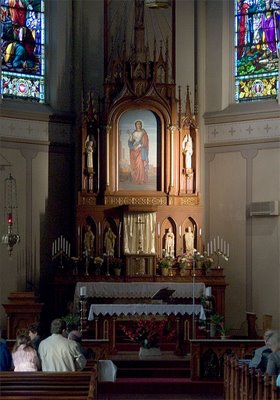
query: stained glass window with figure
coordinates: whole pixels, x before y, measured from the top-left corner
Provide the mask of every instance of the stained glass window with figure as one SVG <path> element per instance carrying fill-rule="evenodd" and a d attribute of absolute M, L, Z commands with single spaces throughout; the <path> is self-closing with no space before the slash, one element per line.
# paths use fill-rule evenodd
<path fill-rule="evenodd" d="M 278 71 L 280 46 L 279 42 L 280 38 L 280 25 L 279 21 L 280 13 L 280 0 L 235 0 L 235 98 L 236 102 L 268 99 L 272 99 L 278 97 L 279 86 Z"/>
<path fill-rule="evenodd" d="M 0 21 L 2 26 L 1 33 L 1 96 L 5 98 L 22 99 L 35 102 L 45 103 L 45 49 L 44 36 L 45 32 L 44 15 L 44 0 L 1 0 L 1 17 Z"/>

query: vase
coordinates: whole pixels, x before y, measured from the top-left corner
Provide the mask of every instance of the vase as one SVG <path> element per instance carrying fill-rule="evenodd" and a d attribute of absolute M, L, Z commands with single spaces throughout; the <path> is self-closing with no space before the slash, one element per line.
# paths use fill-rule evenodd
<path fill-rule="evenodd" d="M 154 347 L 148 348 L 140 347 L 139 352 L 139 358 L 153 357 L 157 356 L 161 356 L 161 352 L 160 348 Z"/>
<path fill-rule="evenodd" d="M 161 270 L 162 276 L 168 276 L 169 274 L 169 269 L 167 268 L 162 268 Z"/>

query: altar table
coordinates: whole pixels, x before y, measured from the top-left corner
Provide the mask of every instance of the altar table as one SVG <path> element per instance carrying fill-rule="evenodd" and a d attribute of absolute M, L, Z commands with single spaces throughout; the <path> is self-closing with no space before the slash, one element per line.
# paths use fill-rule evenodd
<path fill-rule="evenodd" d="M 190 316 L 199 315 L 199 318 L 205 320 L 206 318 L 203 306 L 198 304 L 138 304 L 91 304 L 88 319 L 90 321 L 95 321 L 95 330 L 96 340 L 100 334 L 103 339 L 109 339 L 111 346 L 111 351 L 116 352 L 116 321 L 127 317 L 136 315 L 169 316 L 174 315 L 176 319 L 176 354 L 184 354 L 184 341 L 189 340 L 189 326 Z"/>
<path fill-rule="evenodd" d="M 159 290 L 163 288 L 167 288 L 175 291 L 171 297 L 176 299 L 185 298 L 199 298 L 205 294 L 205 283 L 172 282 L 77 282 L 75 290 L 74 302 L 77 307 L 81 293 L 82 293 L 87 297 L 118 299 L 122 298 L 125 299 L 151 299 L 154 294 Z"/>

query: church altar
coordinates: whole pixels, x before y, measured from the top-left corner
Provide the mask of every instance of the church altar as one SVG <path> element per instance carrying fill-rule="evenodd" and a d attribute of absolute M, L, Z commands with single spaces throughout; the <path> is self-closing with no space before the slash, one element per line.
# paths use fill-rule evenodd
<path fill-rule="evenodd" d="M 88 320 L 90 321 L 94 320 L 96 316 L 103 315 L 118 316 L 125 315 L 123 316 L 134 315 L 166 315 L 168 316 L 172 314 L 176 316 L 179 315 L 193 315 L 191 314 L 199 315 L 199 319 L 205 320 L 206 318 L 203 306 L 199 304 L 135 304 L 91 304 L 89 312 Z"/>
<path fill-rule="evenodd" d="M 77 282 L 75 290 L 74 303 L 78 304 L 81 293 L 87 297 L 118 299 L 151 299 L 154 294 L 159 290 L 167 287 L 171 290 L 175 290 L 171 298 L 178 299 L 178 304 L 180 298 L 199 298 L 205 294 L 205 284 L 200 282 L 196 283 L 184 282 L 128 282 L 130 283 L 122 282 Z"/>
<path fill-rule="evenodd" d="M 199 304 L 168 304 L 164 303 L 160 304 L 144 304 L 139 303 L 135 304 L 91 304 L 89 312 L 88 321 L 94 325 L 95 339 L 108 339 L 110 344 L 110 353 L 117 353 L 117 348 L 116 344 L 117 340 L 117 322 L 133 321 L 135 317 L 150 318 L 164 317 L 175 323 L 176 331 L 176 336 L 175 353 L 181 355 L 186 354 L 189 346 L 189 340 L 194 334 L 195 322 L 194 318 L 198 315 L 200 319 L 206 320 L 206 316 L 203 306 Z"/>

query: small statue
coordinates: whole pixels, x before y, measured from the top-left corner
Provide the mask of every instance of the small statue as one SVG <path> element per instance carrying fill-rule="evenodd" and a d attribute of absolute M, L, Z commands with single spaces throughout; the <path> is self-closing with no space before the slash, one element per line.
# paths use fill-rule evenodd
<path fill-rule="evenodd" d="M 104 246 L 106 251 L 106 255 L 109 256 L 114 256 L 114 252 L 116 235 L 113 232 L 110 227 L 109 227 L 104 237 Z"/>
<path fill-rule="evenodd" d="M 186 233 L 184 235 L 184 241 L 186 252 L 193 253 L 194 249 L 194 235 L 192 231 L 190 225 L 187 229 Z"/>
<path fill-rule="evenodd" d="M 175 239 L 174 234 L 171 229 L 170 227 L 168 230 L 168 231 L 165 236 L 165 257 L 174 257 L 174 251 Z"/>
<path fill-rule="evenodd" d="M 84 237 L 84 248 L 86 255 L 92 257 L 93 255 L 94 245 L 94 241 L 95 237 L 91 229 L 91 227 L 88 223 L 86 226 L 86 231 Z"/>
<path fill-rule="evenodd" d="M 94 142 L 91 140 L 87 140 L 86 142 L 85 149 L 87 157 L 87 170 L 89 174 L 93 174 L 93 162 Z"/>
<path fill-rule="evenodd" d="M 183 153 L 185 156 L 185 166 L 186 172 L 190 171 L 192 168 L 192 160 L 193 148 L 191 135 L 188 133 L 187 133 L 182 143 L 182 149 Z"/>

